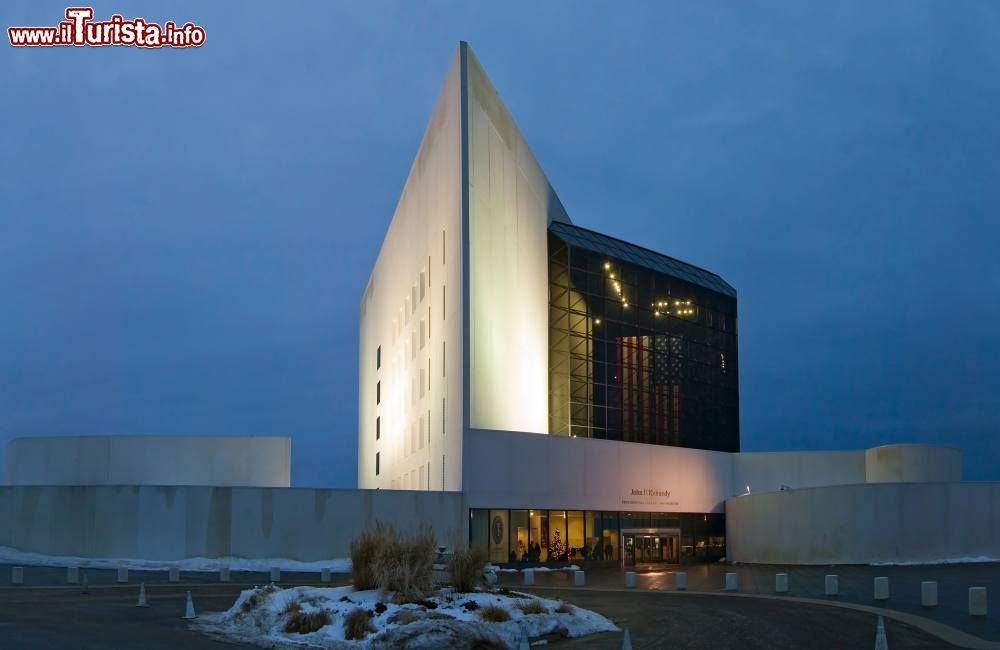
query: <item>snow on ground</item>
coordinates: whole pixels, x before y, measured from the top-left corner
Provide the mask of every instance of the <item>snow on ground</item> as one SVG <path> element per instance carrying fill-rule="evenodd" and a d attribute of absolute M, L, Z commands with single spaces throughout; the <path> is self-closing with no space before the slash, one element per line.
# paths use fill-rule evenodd
<path fill-rule="evenodd" d="M 488 573 L 495 573 L 499 572 L 508 573 L 516 573 L 529 569 L 535 572 L 572 571 L 580 570 L 580 567 L 574 564 L 566 567 L 555 567 L 555 568 L 546 566 L 534 567 L 529 567 L 525 569 L 511 568 L 502 568 L 497 565 L 491 564 L 487 564 L 484 569 Z"/>
<path fill-rule="evenodd" d="M 870 566 L 911 566 L 961 564 L 990 563 L 1000 563 L 1000 558 L 995 558 L 984 556 L 973 556 L 969 557 L 942 558 L 922 561 L 896 561 L 874 562 L 870 563 Z"/>
<path fill-rule="evenodd" d="M 409 639 L 404 647 L 443 647 L 457 644 L 455 632 L 460 629 L 462 645 L 468 645 L 473 639 L 496 637 L 515 649 L 524 634 L 532 638 L 562 631 L 571 638 L 599 632 L 619 630 L 610 620 L 592 611 L 572 606 L 566 606 L 560 601 L 504 590 L 494 592 L 452 593 L 442 592 L 416 604 L 394 604 L 391 593 L 381 594 L 376 590 L 355 592 L 351 586 L 332 588 L 298 587 L 283 589 L 270 585 L 243 591 L 229 611 L 204 615 L 196 622 L 195 628 L 207 633 L 258 644 L 299 645 L 329 648 L 365 648 L 383 645 L 398 646 L 403 638 Z M 324 610 L 330 612 L 331 622 L 315 632 L 303 634 L 285 632 L 284 627 L 296 608 L 306 614 Z M 363 641 L 345 640 L 344 617 L 357 607 L 369 612 L 374 630 Z M 488 605 L 500 606 L 510 614 L 511 620 L 500 623 L 484 622 L 479 613 Z M 517 607 L 534 600 L 544 608 L 544 613 L 526 614 Z"/>
<path fill-rule="evenodd" d="M 326 567 L 335 573 L 346 573 L 351 571 L 351 560 L 347 558 L 305 562 L 284 558 L 251 559 L 232 557 L 209 558 L 197 557 L 180 560 L 150 560 L 130 558 L 89 558 L 69 556 L 58 556 L 30 553 L 7 547 L 0 547 L 0 564 L 34 565 L 39 566 L 76 566 L 86 568 L 113 569 L 123 567 L 133 570 L 166 570 L 175 567 L 182 571 L 216 572 L 222 567 L 228 567 L 233 571 L 267 572 L 273 567 L 290 572 L 319 572 Z"/>

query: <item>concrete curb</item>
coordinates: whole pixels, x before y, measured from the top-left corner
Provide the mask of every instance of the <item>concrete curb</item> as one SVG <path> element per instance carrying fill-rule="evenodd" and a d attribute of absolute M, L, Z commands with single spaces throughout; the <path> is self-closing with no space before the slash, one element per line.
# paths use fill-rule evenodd
<path fill-rule="evenodd" d="M 989 641 L 950 626 L 928 618 L 894 610 L 847 602 L 802 597 L 728 592 L 679 591 L 591 587 L 579 588 L 568 586 L 532 586 L 533 590 L 582 591 L 620 593 L 637 593 L 676 597 L 752 598 L 836 607 L 869 613 L 909 625 L 953 645 L 974 650 L 1000 650 L 1000 642 Z"/>

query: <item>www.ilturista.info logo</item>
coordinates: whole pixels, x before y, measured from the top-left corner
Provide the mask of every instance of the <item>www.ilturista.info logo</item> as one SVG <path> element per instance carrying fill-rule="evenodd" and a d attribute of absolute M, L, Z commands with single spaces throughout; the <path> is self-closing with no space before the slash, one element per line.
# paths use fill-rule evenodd
<path fill-rule="evenodd" d="M 205 42 L 206 34 L 204 28 L 189 22 L 179 27 L 172 20 L 160 25 L 141 18 L 126 20 L 120 15 L 114 13 L 108 21 L 92 21 L 94 14 L 92 7 L 68 7 L 65 11 L 66 21 L 60 21 L 56 27 L 7 27 L 10 45 L 17 47 L 85 46 L 133 46 L 147 48 L 174 47 L 199 47 Z"/>

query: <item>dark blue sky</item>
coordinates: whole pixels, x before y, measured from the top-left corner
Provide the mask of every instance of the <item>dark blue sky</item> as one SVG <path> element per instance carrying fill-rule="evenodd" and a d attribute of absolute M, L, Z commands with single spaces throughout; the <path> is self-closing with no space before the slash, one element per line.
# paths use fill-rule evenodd
<path fill-rule="evenodd" d="M 931 2 L 788 3 L 400 2 L 238 4 L 95 2 L 95 15 L 197 22 L 208 31 L 204 48 L 182 51 L 113 48 L 0 50 L 0 442 L 26 434 L 291 434 L 296 485 L 354 486 L 356 447 L 357 304 L 458 39 L 471 42 L 575 222 L 710 268 L 740 291 L 742 440 L 746 450 L 852 448 L 906 440 L 962 446 L 967 478 L 999 478 L 1000 296 L 1000 2 Z M 56 25 L 66 3 L 28 2 L 0 6 L 1 24 Z"/>

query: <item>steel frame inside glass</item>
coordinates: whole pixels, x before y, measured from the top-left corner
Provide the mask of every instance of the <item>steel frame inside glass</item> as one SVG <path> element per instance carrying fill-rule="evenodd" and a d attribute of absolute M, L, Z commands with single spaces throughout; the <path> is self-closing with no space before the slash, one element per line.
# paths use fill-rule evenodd
<path fill-rule="evenodd" d="M 572 245 L 549 232 L 550 335 L 549 340 L 549 433 L 734 452 L 739 450 L 738 359 L 735 297 L 623 259 Z"/>

